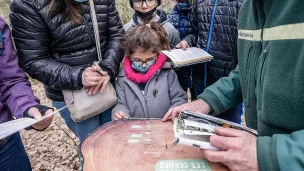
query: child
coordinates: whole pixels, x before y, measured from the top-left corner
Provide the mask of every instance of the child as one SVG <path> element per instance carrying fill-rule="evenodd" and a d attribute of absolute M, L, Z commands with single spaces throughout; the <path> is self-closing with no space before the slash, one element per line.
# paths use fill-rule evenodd
<path fill-rule="evenodd" d="M 169 22 L 178 30 L 180 34 L 180 38 L 183 39 L 186 37 L 191 30 L 190 21 L 192 2 L 194 0 L 176 0 L 176 4 L 168 15 L 168 22 Z M 176 71 L 178 78 L 182 88 L 186 91 L 190 88 L 191 98 L 192 100 L 195 99 L 195 95 L 193 87 L 191 78 L 192 76 L 192 71 L 191 66 L 185 66 L 180 68 Z"/>
<path fill-rule="evenodd" d="M 165 31 L 158 23 L 152 23 L 133 28 L 127 32 L 127 39 L 125 45 L 125 51 L 126 55 L 124 61 L 124 65 L 121 69 L 117 78 L 116 85 L 116 89 L 118 97 L 118 101 L 112 112 L 112 119 L 117 120 L 127 118 L 162 118 L 171 107 L 177 106 L 187 102 L 187 94 L 180 86 L 175 72 L 171 68 L 170 62 L 166 62 L 167 59 L 165 55 L 159 53 L 160 50 L 169 49 L 169 41 Z"/>
<path fill-rule="evenodd" d="M 167 19 L 167 15 L 164 11 L 157 9 L 161 4 L 161 0 L 130 0 L 130 5 L 135 11 L 135 12 L 132 19 L 126 24 L 124 26 L 125 31 L 129 31 L 128 30 L 137 26 L 149 23 L 156 22 L 160 24 L 166 31 L 169 39 L 171 48 L 174 48 L 180 41 L 181 40 L 178 32 L 171 23 L 169 23 Z"/>
<path fill-rule="evenodd" d="M 181 40 L 182 39 L 184 38 L 189 34 L 187 33 L 191 30 L 190 21 L 192 2 L 192 0 L 176 0 L 176 4 L 168 15 L 168 22 L 169 22 L 179 31 Z"/>

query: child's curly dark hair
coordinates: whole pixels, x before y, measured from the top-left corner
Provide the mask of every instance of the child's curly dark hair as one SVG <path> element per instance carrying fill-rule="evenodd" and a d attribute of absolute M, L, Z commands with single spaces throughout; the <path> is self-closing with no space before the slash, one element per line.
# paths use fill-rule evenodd
<path fill-rule="evenodd" d="M 161 50 L 166 50 L 170 49 L 170 44 L 167 33 L 166 32 L 158 23 L 148 23 L 150 24 L 141 25 L 131 29 L 126 33 L 125 49 L 125 53 L 128 57 L 136 51 L 145 52 L 149 50 L 156 53 L 160 51 Z"/>

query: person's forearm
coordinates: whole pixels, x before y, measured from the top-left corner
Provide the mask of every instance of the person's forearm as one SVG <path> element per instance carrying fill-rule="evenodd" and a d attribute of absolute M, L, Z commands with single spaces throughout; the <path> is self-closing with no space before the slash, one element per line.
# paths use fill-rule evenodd
<path fill-rule="evenodd" d="M 219 80 L 210 86 L 206 88 L 202 94 L 197 97 L 205 100 L 210 106 L 210 107 L 213 111 L 210 115 L 216 115 L 221 113 L 229 109 L 242 102 L 242 95 L 240 81 L 240 77 L 238 67 L 235 70 L 230 73 L 228 77 L 224 77 Z"/>
<path fill-rule="evenodd" d="M 0 63 L 0 93 L 3 101 L 5 101 L 9 108 L 12 112 L 17 118 L 22 117 L 23 113 L 27 108 L 38 104 L 38 99 L 36 99 L 33 93 L 26 75 L 25 74 L 18 64 L 18 58 L 12 42 L 10 30 L 7 24 L 0 18 L 0 28 L 2 31 L 3 47 L 4 45 L 3 51 L 0 55 L 1 58 Z"/>

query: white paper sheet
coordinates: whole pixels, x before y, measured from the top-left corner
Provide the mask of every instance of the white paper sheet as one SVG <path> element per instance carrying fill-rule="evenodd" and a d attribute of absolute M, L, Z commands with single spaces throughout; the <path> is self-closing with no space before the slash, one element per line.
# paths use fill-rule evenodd
<path fill-rule="evenodd" d="M 60 109 L 49 114 L 44 116 L 39 120 L 34 119 L 30 118 L 22 118 L 14 120 L 0 124 L 0 140 L 13 134 L 23 129 L 33 125 L 57 113 L 67 107 L 66 105 L 65 107 L 61 108 Z"/>

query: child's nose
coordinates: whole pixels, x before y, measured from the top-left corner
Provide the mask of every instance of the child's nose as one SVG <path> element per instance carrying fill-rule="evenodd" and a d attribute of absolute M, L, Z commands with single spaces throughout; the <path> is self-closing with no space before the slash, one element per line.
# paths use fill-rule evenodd
<path fill-rule="evenodd" d="M 147 9 L 148 7 L 146 1 L 141 2 L 143 3 L 142 6 L 142 8 Z"/>

